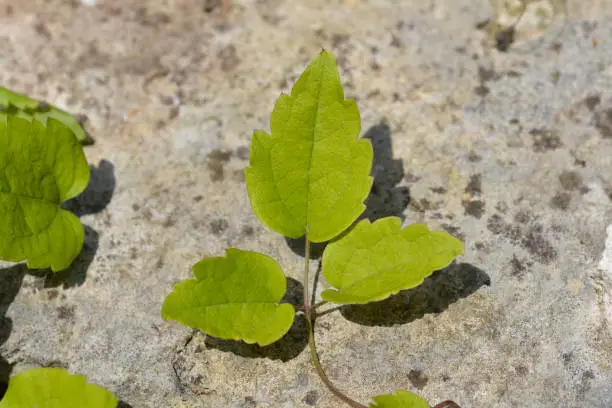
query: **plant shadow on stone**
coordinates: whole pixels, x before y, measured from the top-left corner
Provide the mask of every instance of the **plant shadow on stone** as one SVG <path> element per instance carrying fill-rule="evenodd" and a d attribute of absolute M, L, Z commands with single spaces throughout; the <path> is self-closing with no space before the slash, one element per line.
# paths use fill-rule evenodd
<path fill-rule="evenodd" d="M 260 346 L 256 344 L 248 344 L 242 341 L 226 340 L 207 335 L 205 342 L 207 347 L 216 349 L 221 351 L 230 352 L 243 357 L 254 358 L 268 358 L 272 360 L 280 360 L 284 362 L 288 361 L 298 356 L 307 347 L 308 335 L 305 320 L 303 314 L 296 314 L 293 324 L 289 330 L 280 340 L 267 346 Z M 287 290 L 281 302 L 299 306 L 303 305 L 303 288 L 302 283 L 292 278 L 287 277 Z"/>
<path fill-rule="evenodd" d="M 427 314 L 442 312 L 455 302 L 470 295 L 485 285 L 489 286 L 491 282 L 489 275 L 482 270 L 468 263 L 454 263 L 443 269 L 435 272 L 420 285 L 412 289 L 402 291 L 382 301 L 361 305 L 347 305 L 339 308 L 342 315 L 346 319 L 359 324 L 369 326 L 391 326 L 399 324 L 405 324 L 421 318 Z"/>
<path fill-rule="evenodd" d="M 366 210 L 354 223 L 366 218 L 372 221 L 389 216 L 395 216 L 405 220 L 403 213 L 410 201 L 410 192 L 407 186 L 398 186 L 404 176 L 403 160 L 399 159 L 394 159 L 390 128 L 384 118 L 378 124 L 374 125 L 367 130 L 363 137 L 370 140 L 373 147 L 373 158 L 372 169 L 370 175 L 374 178 L 370 193 L 365 202 Z M 304 257 L 305 242 L 304 237 L 294 239 L 285 237 L 287 244 L 294 253 Z M 311 259 L 320 259 L 328 242 L 321 243 L 311 243 Z"/>
<path fill-rule="evenodd" d="M 29 270 L 24 262 L 0 269 L 0 331 L 0 345 L 4 344 L 12 332 L 12 320 L 6 316 L 6 312 L 20 290 L 25 274 L 40 278 L 37 282 L 32 283 L 39 289 L 58 287 L 68 288 L 83 285 L 89 266 L 93 260 L 97 251 L 99 242 L 99 234 L 91 227 L 84 225 L 85 238 L 83 248 L 68 269 L 54 273 L 50 269 L 36 270 Z M 97 168 L 90 164 L 91 177 L 87 188 L 78 196 L 66 202 L 63 207 L 79 216 L 100 212 L 108 205 L 113 194 L 116 183 L 114 173 L 114 166 L 108 161 L 102 160 Z M 4 357 L 0 356 L 0 398 L 5 394 L 12 367 Z"/>

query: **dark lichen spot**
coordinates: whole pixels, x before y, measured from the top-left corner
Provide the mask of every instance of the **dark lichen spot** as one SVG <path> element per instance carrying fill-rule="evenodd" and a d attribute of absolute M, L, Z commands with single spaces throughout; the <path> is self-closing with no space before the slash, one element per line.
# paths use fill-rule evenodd
<path fill-rule="evenodd" d="M 601 99 L 600 95 L 590 95 L 585 98 L 584 102 L 587 108 L 592 112 L 594 111 L 597 106 L 601 103 Z"/>
<path fill-rule="evenodd" d="M 562 49 L 562 43 L 557 41 L 558 42 L 554 42 L 551 46 L 551 48 L 554 52 L 559 53 Z"/>
<path fill-rule="evenodd" d="M 221 62 L 221 67 L 222 71 L 227 72 L 232 71 L 239 64 L 240 60 L 237 54 L 236 47 L 231 44 L 224 47 L 218 52 L 217 57 Z"/>
<path fill-rule="evenodd" d="M 207 166 L 210 172 L 210 179 L 213 181 L 222 181 L 224 178 L 224 165 L 230 160 L 232 152 L 228 151 L 224 151 L 216 149 L 209 153 L 208 158 Z"/>
<path fill-rule="evenodd" d="M 227 220 L 220 218 L 214 220 L 210 222 L 210 230 L 213 234 L 218 236 L 222 234 L 229 226 L 229 224 Z"/>
<path fill-rule="evenodd" d="M 525 265 L 518 259 L 516 255 L 513 255 L 513 256 L 510 262 L 512 270 L 511 272 L 512 276 L 519 277 L 517 278 L 522 278 L 526 269 Z"/>
<path fill-rule="evenodd" d="M 432 209 L 432 205 L 430 201 L 425 198 L 423 198 L 419 200 L 413 200 L 409 202 L 410 207 L 419 212 L 425 212 L 431 209 Z"/>
<path fill-rule="evenodd" d="M 529 373 L 529 369 L 526 366 L 522 365 L 518 365 L 514 367 L 517 374 L 523 377 L 527 375 Z"/>
<path fill-rule="evenodd" d="M 47 299 L 49 300 L 53 300 L 57 298 L 59 294 L 59 292 L 55 289 L 50 289 L 47 293 Z"/>
<path fill-rule="evenodd" d="M 528 223 L 532 218 L 532 217 L 529 212 L 522 210 L 516 213 L 514 217 L 514 221 L 519 223 L 524 224 Z"/>
<path fill-rule="evenodd" d="M 495 73 L 494 69 L 488 69 L 482 66 L 478 66 L 478 76 L 481 83 L 483 83 L 497 78 L 497 74 Z"/>
<path fill-rule="evenodd" d="M 569 207 L 571 200 L 572 197 L 570 193 L 563 191 L 562 192 L 558 192 L 555 196 L 554 195 L 550 202 L 551 207 L 556 209 L 563 210 L 567 210 Z"/>
<path fill-rule="evenodd" d="M 521 245 L 526 249 L 541 263 L 548 264 L 557 258 L 557 252 L 551 244 L 543 237 L 541 225 L 534 225 L 524 235 L 520 242 Z"/>
<path fill-rule="evenodd" d="M 510 46 L 514 42 L 515 36 L 515 27 L 511 26 L 497 33 L 496 38 L 495 36 L 497 50 L 501 52 L 507 52 Z"/>
<path fill-rule="evenodd" d="M 512 242 L 519 245 L 528 251 L 538 262 L 547 264 L 553 261 L 557 256 L 557 252 L 551 244 L 544 238 L 541 225 L 537 225 L 525 226 L 523 230 L 519 226 L 506 223 L 500 215 L 496 214 L 487 219 L 487 227 L 492 233 L 506 237 Z"/>
<path fill-rule="evenodd" d="M 533 139 L 533 150 L 540 153 L 551 150 L 555 150 L 563 145 L 559 136 L 554 132 L 550 130 L 544 129 L 533 129 L 529 132 Z"/>
<path fill-rule="evenodd" d="M 250 236 L 254 235 L 254 229 L 252 226 L 248 225 L 244 225 L 241 230 L 242 234 L 246 236 Z"/>
<path fill-rule="evenodd" d="M 480 174 L 476 174 L 471 176 L 467 185 L 464 191 L 469 194 L 473 196 L 478 195 L 482 193 L 482 189 L 481 176 Z"/>
<path fill-rule="evenodd" d="M 434 187 L 429 189 L 431 190 L 431 191 L 437 194 L 445 194 L 447 190 L 443 187 Z"/>
<path fill-rule="evenodd" d="M 344 45 L 349 41 L 350 37 L 349 35 L 336 33 L 332 35 L 331 42 L 333 48 L 338 48 Z"/>
<path fill-rule="evenodd" d="M 465 214 L 470 215 L 476 218 L 480 219 L 484 214 L 485 202 L 478 200 L 473 200 L 471 201 L 463 201 L 462 204 L 465 210 Z"/>
<path fill-rule="evenodd" d="M 573 358 L 573 353 L 571 352 L 567 352 L 569 353 L 564 353 L 562 356 L 563 362 L 566 367 L 570 364 Z"/>
<path fill-rule="evenodd" d="M 250 155 L 250 151 L 248 147 L 244 146 L 241 146 L 235 150 L 235 153 L 238 158 L 242 160 L 249 160 Z"/>
<path fill-rule="evenodd" d="M 471 162 L 478 162 L 482 160 L 482 157 L 477 154 L 476 152 L 472 151 L 470 151 L 468 155 L 468 160 Z"/>
<path fill-rule="evenodd" d="M 596 113 L 594 117 L 595 121 L 595 126 L 603 138 L 612 138 L 612 109 L 608 109 Z"/>
<path fill-rule="evenodd" d="M 408 375 L 408 378 L 411 383 L 419 390 L 424 388 L 428 382 L 428 377 L 420 370 L 411 370 Z"/>
<path fill-rule="evenodd" d="M 74 318 L 75 314 L 75 306 L 68 306 L 62 305 L 57 308 L 58 318 L 61 319 L 67 319 L 69 320 Z"/>
<path fill-rule="evenodd" d="M 583 183 L 582 176 L 578 172 L 574 171 L 563 171 L 559 177 L 559 180 L 563 188 L 567 190 L 579 190 Z"/>
<path fill-rule="evenodd" d="M 484 85 L 480 85 L 474 88 L 474 93 L 479 96 L 482 97 L 484 97 L 490 93 L 490 90 L 488 86 Z"/>
<path fill-rule="evenodd" d="M 257 404 L 254 398 L 250 396 L 248 396 L 244 398 L 244 401 L 242 405 L 240 406 L 243 408 L 256 408 L 257 406 Z"/>
<path fill-rule="evenodd" d="M 302 401 L 308 405 L 313 406 L 315 406 L 318 398 L 318 392 L 314 390 L 310 390 L 312 391 L 308 391 Z"/>
<path fill-rule="evenodd" d="M 476 242 L 474 245 L 477 250 L 482 250 L 486 248 L 486 244 L 482 242 Z"/>
<path fill-rule="evenodd" d="M 197 196 L 193 197 L 193 201 L 196 202 L 200 202 L 203 198 L 203 196 L 201 195 L 195 195 Z"/>

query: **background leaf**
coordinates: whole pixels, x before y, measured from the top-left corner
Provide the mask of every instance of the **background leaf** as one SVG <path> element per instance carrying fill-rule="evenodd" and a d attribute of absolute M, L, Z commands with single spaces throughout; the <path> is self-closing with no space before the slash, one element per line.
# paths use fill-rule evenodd
<path fill-rule="evenodd" d="M 278 99 L 271 117 L 271 135 L 261 130 L 255 131 L 251 146 L 250 167 L 245 170 L 247 189 L 254 212 L 263 223 L 273 230 L 291 238 L 299 238 L 308 231 L 308 238 L 313 242 L 327 241 L 346 229 L 365 209 L 363 202 L 370 191 L 372 180 L 369 176 L 373 157 L 372 145 L 365 139 L 358 140 L 360 125 L 359 111 L 354 100 L 345 100 L 334 57 L 324 50 L 308 67 L 294 86 L 290 96 L 283 94 Z"/>
<path fill-rule="evenodd" d="M 430 408 L 429 404 L 423 399 L 417 395 L 403 390 L 399 390 L 394 394 L 387 394 L 374 397 L 374 403 L 370 404 L 370 408 Z"/>
<path fill-rule="evenodd" d="M 84 240 L 84 230 L 78 218 L 68 211 L 61 209 L 61 204 L 85 190 L 89 180 L 89 168 L 82 148 L 71 131 L 63 124 L 53 119 L 48 120 L 46 126 L 36 119 L 30 121 L 15 114 L 0 114 L 0 213 L 2 217 L 0 224 L 0 259 L 16 262 L 27 260 L 27 266 L 34 269 L 51 267 L 54 272 L 67 268 L 81 251 Z"/>
<path fill-rule="evenodd" d="M 267 345 L 281 338 L 291 327 L 295 314 L 294 307 L 288 303 L 279 304 L 286 290 L 286 279 L 279 265 L 271 258 L 262 254 L 230 248 L 224 257 L 207 258 L 194 265 L 193 270 L 195 278 L 179 282 L 165 300 L 162 309 L 162 318 L 175 320 L 183 324 L 200 330 L 210 335 L 224 339 L 243 340 L 248 343 L 256 342 L 263 346 Z"/>
<path fill-rule="evenodd" d="M 91 140 L 84 131 L 82 127 L 72 115 L 54 106 L 36 100 L 12 91 L 6 88 L 0 87 L 0 104 L 6 108 L 13 107 L 34 118 L 45 124 L 48 118 L 52 118 L 58 120 L 68 127 L 72 131 L 79 142 L 82 143 L 90 142 Z"/>
<path fill-rule="evenodd" d="M 115 408 L 118 401 L 112 393 L 97 385 L 87 383 L 85 377 L 78 375 L 72 375 L 62 369 L 56 368 L 38 368 L 28 370 L 20 373 L 10 379 L 8 389 L 0 404 L 0 408 L 31 408 L 35 407 L 44 408 Z"/>
<path fill-rule="evenodd" d="M 328 283 L 339 290 L 330 289 L 323 291 L 322 298 L 327 301 L 342 304 L 356 304 L 382 300 L 394 293 L 420 285 L 432 272 L 448 265 L 452 259 L 463 252 L 463 245 L 459 240 L 442 231 L 430 232 L 424 224 L 413 224 L 401 230 L 401 220 L 396 217 L 386 217 L 371 223 L 366 219 L 359 222 L 344 236 L 328 245 L 323 255 L 323 273 Z"/>

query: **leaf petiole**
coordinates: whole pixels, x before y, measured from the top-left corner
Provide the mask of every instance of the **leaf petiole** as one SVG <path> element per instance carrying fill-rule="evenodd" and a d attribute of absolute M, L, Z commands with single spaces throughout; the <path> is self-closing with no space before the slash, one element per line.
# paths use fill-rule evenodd
<path fill-rule="evenodd" d="M 332 393 L 340 399 L 352 407 L 357 408 L 368 408 L 368 407 L 350 398 L 336 387 L 327 376 L 320 362 L 316 348 L 316 345 L 314 335 L 314 326 L 315 318 L 312 313 L 315 308 L 327 302 L 323 301 L 318 303 L 310 307 L 308 291 L 309 284 L 310 246 L 310 242 L 308 238 L 308 233 L 306 233 L 305 240 L 305 257 L 304 280 L 304 308 L 308 329 L 308 342 L 311 359 L 319 376 L 323 382 Z"/>

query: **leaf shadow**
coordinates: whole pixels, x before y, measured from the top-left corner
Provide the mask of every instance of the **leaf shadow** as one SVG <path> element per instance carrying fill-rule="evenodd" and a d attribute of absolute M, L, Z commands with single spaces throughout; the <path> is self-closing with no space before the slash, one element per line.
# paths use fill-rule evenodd
<path fill-rule="evenodd" d="M 20 289 L 27 270 L 24 264 L 18 264 L 9 268 L 5 268 L 2 272 L 2 279 L 0 279 L 0 345 L 3 345 L 8 339 L 12 330 L 13 324 L 12 319 L 6 315 L 9 307 L 17 295 Z M 13 366 L 2 356 L 0 356 L 0 399 L 4 396 Z"/>
<path fill-rule="evenodd" d="M 491 280 L 488 274 L 481 269 L 469 263 L 453 263 L 447 267 L 437 271 L 424 280 L 422 284 L 414 288 L 402 291 L 382 301 L 359 305 L 345 305 L 338 308 L 343 317 L 355 323 L 367 326 L 391 326 L 399 324 L 405 324 L 421 318 L 427 314 L 435 314 L 443 312 L 452 304 L 463 298 L 467 297 L 483 286 L 490 286 Z M 333 308 L 320 314 L 319 316 L 337 309 Z"/>
<path fill-rule="evenodd" d="M 61 271 L 53 272 L 49 269 L 33 270 L 27 270 L 27 274 L 42 279 L 42 288 L 48 288 L 61 286 L 65 289 L 82 285 L 86 278 L 87 271 L 95 256 L 99 245 L 99 234 L 92 228 L 84 224 L 85 238 L 82 250 L 69 267 Z M 0 274 L 4 273 L 0 269 Z M 23 267 L 27 269 L 24 263 Z"/>
<path fill-rule="evenodd" d="M 112 199 L 116 185 L 114 166 L 110 161 L 103 159 L 99 162 L 98 167 L 90 164 L 90 180 L 87 186 L 83 192 L 77 196 L 65 202 L 61 207 L 72 212 L 78 217 L 86 215 L 99 213 L 105 209 Z"/>
<path fill-rule="evenodd" d="M 374 179 L 370 193 L 365 202 L 366 209 L 359 219 L 368 219 L 372 221 L 382 218 L 392 216 L 399 217 L 402 221 L 406 218 L 403 214 L 410 201 L 410 189 L 406 186 L 397 186 L 403 180 L 405 172 L 402 159 L 393 159 L 393 149 L 390 128 L 386 120 L 382 119 L 379 123 L 369 128 L 363 137 L 371 141 L 374 154 L 371 175 Z"/>
<path fill-rule="evenodd" d="M 361 138 L 369 139 L 373 148 L 373 162 L 370 174 L 373 178 L 373 183 L 369 194 L 365 201 L 366 210 L 355 222 L 366 218 L 371 221 L 390 216 L 395 216 L 405 220 L 404 212 L 410 201 L 410 191 L 408 187 L 397 185 L 403 180 L 405 172 L 402 159 L 393 159 L 393 148 L 391 138 L 391 131 L 387 121 L 383 118 L 379 123 L 370 127 Z M 292 251 L 300 256 L 305 258 L 305 236 L 296 239 L 285 237 L 287 244 Z M 310 244 L 311 259 L 320 259 L 328 242 Z"/>
<path fill-rule="evenodd" d="M 273 360 L 280 360 L 284 362 L 288 361 L 296 357 L 306 348 L 308 335 L 305 318 L 302 314 L 296 314 L 293 324 L 287 333 L 278 341 L 267 346 L 260 346 L 256 344 L 248 344 L 241 341 L 220 339 L 212 336 L 207 335 L 205 342 L 207 347 L 249 358 L 267 358 Z M 303 287 L 300 282 L 292 278 L 287 278 L 287 291 L 281 302 L 299 306 L 303 304 Z"/>

